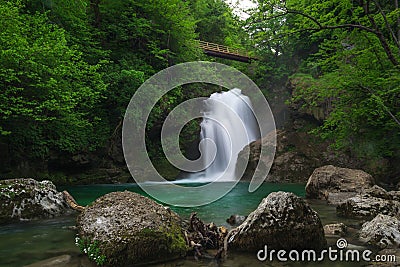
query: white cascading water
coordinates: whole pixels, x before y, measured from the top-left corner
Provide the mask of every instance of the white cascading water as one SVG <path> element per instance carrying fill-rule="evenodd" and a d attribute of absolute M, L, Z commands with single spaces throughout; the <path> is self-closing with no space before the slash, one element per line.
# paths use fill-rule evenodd
<path fill-rule="evenodd" d="M 234 176 L 237 158 L 240 151 L 251 142 L 259 139 L 259 128 L 252 110 L 252 105 L 250 99 L 246 96 L 242 94 L 240 89 L 235 88 L 227 92 L 217 93 L 212 94 L 205 102 L 205 110 L 203 113 L 203 120 L 201 124 L 201 131 L 200 136 L 201 140 L 210 139 L 215 143 L 205 142 L 201 144 L 201 151 L 203 151 L 206 162 L 213 162 L 203 171 L 193 174 L 182 182 L 196 182 L 200 183 L 216 181 L 234 181 L 238 178 Z M 213 149 L 214 143 L 217 150 L 215 154 Z M 212 161 L 214 155 L 215 159 Z"/>

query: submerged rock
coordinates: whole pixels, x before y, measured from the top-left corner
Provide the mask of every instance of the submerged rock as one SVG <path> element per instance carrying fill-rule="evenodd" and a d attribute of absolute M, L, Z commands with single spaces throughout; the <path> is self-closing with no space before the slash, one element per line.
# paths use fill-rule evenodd
<path fill-rule="evenodd" d="M 59 256 L 53 257 L 52 258 L 44 260 L 28 265 L 24 266 L 25 267 L 62 267 L 73 266 L 72 259 L 73 258 L 69 255 L 63 255 Z"/>
<path fill-rule="evenodd" d="M 77 225 L 80 238 L 90 245 L 91 244 L 99 248 L 99 256 L 105 256 L 106 263 L 111 266 L 127 266 L 166 261 L 184 256 L 187 250 L 186 242 L 180 224 L 180 220 L 177 214 L 148 198 L 132 192 L 124 191 L 126 192 L 115 192 L 102 196 L 89 206 L 78 216 Z"/>
<path fill-rule="evenodd" d="M 347 233 L 347 227 L 345 224 L 341 223 L 336 223 L 334 224 L 330 224 L 326 225 L 323 227 L 325 235 L 334 235 L 345 236 Z"/>
<path fill-rule="evenodd" d="M 234 214 L 235 215 L 232 215 L 227 219 L 226 220 L 227 223 L 231 225 L 236 225 L 236 226 L 241 224 L 245 221 L 246 217 L 246 216 Z"/>
<path fill-rule="evenodd" d="M 360 240 L 368 244 L 381 248 L 395 248 L 399 247 L 400 243 L 400 222 L 397 218 L 382 214 L 378 214 L 372 221 L 364 223 L 359 233 Z"/>
<path fill-rule="evenodd" d="M 67 204 L 62 193 L 57 191 L 55 185 L 49 181 L 43 181 L 39 182 L 33 179 L 20 179 L 0 180 L 0 223 L 5 223 L 22 220 L 29 220 L 43 218 L 50 218 L 72 211 Z"/>
<path fill-rule="evenodd" d="M 332 165 L 327 165 L 314 170 L 307 183 L 306 188 L 306 197 L 310 199 L 319 199 L 326 200 L 332 204 L 338 204 L 350 197 L 354 196 L 358 193 L 362 192 L 367 189 L 372 187 L 374 184 L 374 180 L 371 175 L 361 170 L 352 169 L 336 167 Z"/>
<path fill-rule="evenodd" d="M 234 249 L 248 251 L 256 251 L 262 249 L 266 245 L 271 249 L 314 249 L 318 250 L 323 248 L 327 245 L 324 233 L 323 226 L 317 213 L 311 209 L 309 205 L 302 199 L 292 193 L 280 192 L 274 192 L 264 198 L 255 211 L 253 211 L 241 225 L 230 232 L 228 239 L 228 247 Z"/>

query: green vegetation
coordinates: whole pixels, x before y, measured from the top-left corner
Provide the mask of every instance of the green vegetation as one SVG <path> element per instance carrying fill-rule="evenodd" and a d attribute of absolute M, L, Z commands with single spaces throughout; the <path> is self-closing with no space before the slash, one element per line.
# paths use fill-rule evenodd
<path fill-rule="evenodd" d="M 147 78 L 166 67 L 182 62 L 208 59 L 198 47 L 198 39 L 203 38 L 241 47 L 238 32 L 244 33 L 225 1 L 193 0 L 189 1 L 173 0 L 136 1 L 132 0 L 20 0 L 16 1 L 0 0 L 0 82 L 1 86 L 0 103 L 0 149 L 5 158 L 0 164 L 1 173 L 9 177 L 26 172 L 39 175 L 47 172 L 50 167 L 55 172 L 72 171 L 74 158 L 95 156 L 101 158 L 113 157 L 111 150 L 119 145 L 122 121 L 126 107 L 135 91 Z M 147 128 L 150 156 L 157 161 L 164 158 L 160 148 L 158 134 L 163 120 L 172 108 L 191 96 L 208 95 L 213 91 L 194 85 L 191 89 L 178 88 L 163 97 L 150 116 Z M 192 122 L 184 135 L 192 137 L 197 129 Z"/>
<path fill-rule="evenodd" d="M 168 228 L 161 227 L 154 230 L 149 228 L 145 228 L 137 234 L 143 240 L 147 239 L 154 243 L 154 242 L 158 244 L 158 246 L 165 246 L 168 250 L 169 253 L 177 254 L 176 253 L 184 254 L 188 249 L 185 239 L 183 235 L 182 230 L 179 226 L 174 223 Z"/>
<path fill-rule="evenodd" d="M 106 256 L 101 254 L 101 251 L 98 244 L 98 241 L 94 240 L 93 242 L 88 239 L 76 237 L 75 242 L 76 246 L 78 246 L 82 254 L 83 253 L 89 256 L 87 257 L 98 265 L 96 266 L 103 266 L 106 262 Z"/>
<path fill-rule="evenodd" d="M 293 90 L 291 104 L 299 106 L 301 110 L 321 121 L 322 126 L 312 131 L 325 139 L 331 140 L 335 148 L 345 150 L 360 158 L 391 159 L 400 158 L 400 97 L 400 70 L 399 66 L 400 54 L 400 12 L 397 1 L 367 0 L 352 1 L 348 0 L 323 1 L 297 0 L 278 1 L 270 0 L 258 0 L 259 7 L 252 14 L 248 21 L 248 27 L 255 43 L 259 45 L 259 53 L 263 55 L 259 72 L 268 72 L 267 81 L 260 80 L 265 83 L 283 77 L 285 82 L 288 77 Z"/>
<path fill-rule="evenodd" d="M 321 126 L 310 131 L 331 142 L 334 147 L 366 159 L 395 161 L 400 158 L 400 68 L 400 13 L 397 0 L 337 0 L 331 1 L 309 0 L 257 0 L 258 7 L 253 9 L 246 21 L 238 19 L 224 0 L 28 0 L 0 0 L 0 155 L 0 173 L 7 177 L 34 172 L 38 174 L 53 172 L 47 176 L 66 183 L 80 178 L 65 178 L 63 172 L 82 171 L 75 166 L 114 168 L 116 163 L 124 166 L 123 159 L 118 159 L 122 121 L 126 107 L 135 91 L 147 78 L 168 66 L 194 60 L 210 60 L 229 64 L 248 74 L 271 100 L 277 95 L 291 99 L 289 104 L 318 120 Z M 167 165 L 160 144 L 160 131 L 163 121 L 171 110 L 180 103 L 193 97 L 206 96 L 219 89 L 212 86 L 195 84 L 176 88 L 162 98 L 154 108 L 147 123 L 146 135 L 149 154 L 159 168 L 171 179 L 177 174 L 176 169 Z M 198 47 L 198 39 L 244 49 L 260 59 L 250 64 L 206 57 Z M 199 127 L 197 121 L 191 121 L 181 133 L 181 151 L 190 150 L 198 137 Z M 292 91 L 276 91 L 289 84 Z"/>

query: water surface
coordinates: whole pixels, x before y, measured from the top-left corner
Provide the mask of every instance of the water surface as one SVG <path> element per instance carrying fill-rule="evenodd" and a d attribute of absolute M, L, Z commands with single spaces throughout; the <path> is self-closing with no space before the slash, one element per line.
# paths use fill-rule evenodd
<path fill-rule="evenodd" d="M 75 216 L 63 216 L 58 218 L 0 226 L 0 267 L 18 267 L 59 255 L 68 254 L 78 258 L 79 251 L 74 242 L 75 232 L 67 227 L 75 225 Z M 243 182 L 237 184 L 235 188 L 224 197 L 213 203 L 203 206 L 192 208 L 170 207 L 183 217 L 188 218 L 192 212 L 196 212 L 201 219 L 207 223 L 212 221 L 218 225 L 223 225 L 227 226 L 226 219 L 233 214 L 247 215 L 257 207 L 261 200 L 271 192 L 278 191 L 292 192 L 301 197 L 305 195 L 304 184 L 276 184 L 264 183 L 254 194 L 247 191 L 249 183 Z M 106 185 L 72 186 L 60 188 L 58 190 L 68 190 L 80 205 L 88 205 L 97 198 L 109 192 L 127 190 L 146 195 L 136 184 L 126 184 L 122 185 Z M 195 267 L 208 266 L 228 267 L 233 266 L 283 266 L 278 264 L 269 265 L 265 263 L 258 262 L 255 255 L 242 253 L 231 253 L 225 262 L 219 265 L 212 261 L 195 261 L 190 257 L 186 260 L 182 260 L 159 265 L 156 266 L 191 266 Z M 315 200 L 311 205 L 318 211 L 324 224 L 338 221 L 334 207 L 329 207 Z M 326 263 L 325 266 L 359 266 L 340 263 Z M 168 197 L 190 198 L 194 196 L 189 194 L 185 196 L 176 196 L 170 195 L 164 190 Z M 299 264 L 293 266 L 303 266 Z M 356 222 L 348 221 L 355 224 Z"/>

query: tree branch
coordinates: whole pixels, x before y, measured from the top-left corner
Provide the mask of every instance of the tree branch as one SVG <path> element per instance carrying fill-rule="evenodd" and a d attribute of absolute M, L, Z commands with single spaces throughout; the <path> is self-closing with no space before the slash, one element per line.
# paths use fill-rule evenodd
<path fill-rule="evenodd" d="M 378 38 L 389 60 L 394 66 L 398 66 L 399 64 L 390 47 L 384 35 L 377 25 L 374 19 L 370 14 L 370 1 L 363 2 L 365 1 L 360 0 L 359 3 L 363 8 L 365 13 L 371 24 L 373 28 L 368 27 L 360 24 L 344 24 L 332 26 L 333 25 L 324 25 L 315 18 L 311 16 L 300 11 L 294 10 L 289 10 L 286 6 L 284 12 L 270 17 L 265 19 L 271 19 L 280 17 L 289 14 L 295 14 L 300 15 L 310 20 L 315 23 L 318 27 L 314 28 L 310 28 L 302 29 L 301 32 L 308 31 L 314 31 L 314 32 L 332 29 L 343 29 L 347 28 L 352 29 L 357 29 L 372 33 Z"/>
<path fill-rule="evenodd" d="M 384 109 L 395 122 L 400 126 L 400 120 L 398 119 L 397 118 L 384 103 L 382 99 L 378 96 L 369 88 L 362 85 L 358 85 L 361 86 L 359 87 L 366 90 L 372 95 L 380 99 L 382 103 L 382 105 Z"/>
<path fill-rule="evenodd" d="M 307 18 L 314 22 L 314 23 L 318 25 L 319 28 L 323 28 L 323 26 L 318 20 L 314 18 L 309 15 L 299 11 L 293 10 L 288 10 L 286 7 L 286 12 L 289 13 L 293 14 L 297 14 Z"/>
<path fill-rule="evenodd" d="M 377 7 L 378 7 L 379 11 L 383 18 L 385 23 L 386 27 L 390 33 L 395 43 L 400 50 L 400 45 L 399 41 L 394 32 L 387 19 L 387 17 L 385 13 L 378 2 L 375 0 L 373 0 Z"/>

